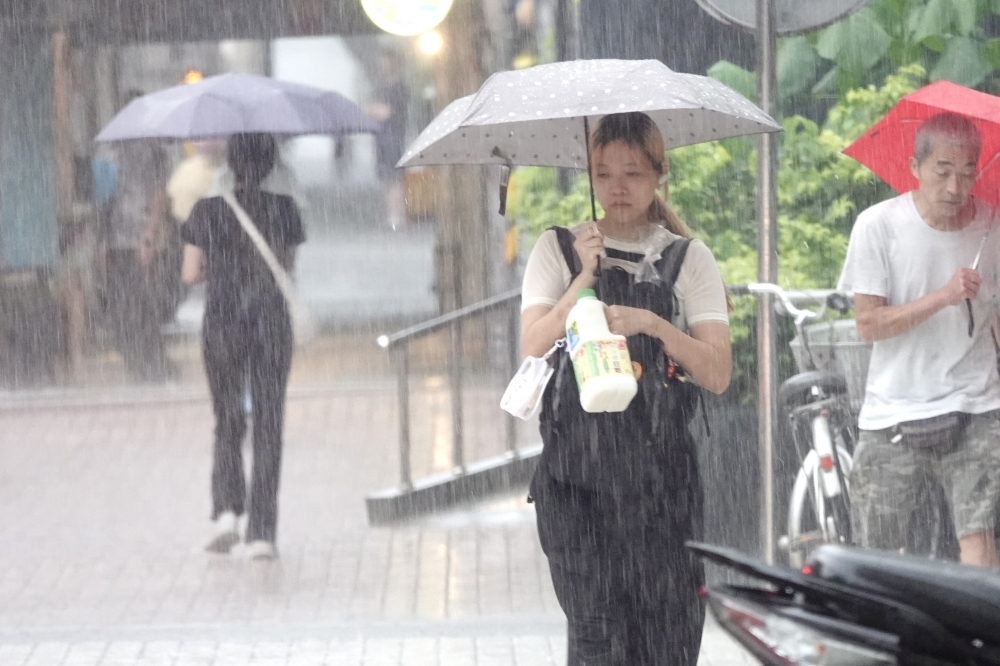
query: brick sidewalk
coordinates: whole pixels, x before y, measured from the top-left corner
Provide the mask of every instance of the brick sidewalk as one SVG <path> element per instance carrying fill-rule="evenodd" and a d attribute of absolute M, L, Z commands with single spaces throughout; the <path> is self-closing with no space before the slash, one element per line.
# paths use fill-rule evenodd
<path fill-rule="evenodd" d="M 208 556 L 199 550 L 208 530 L 211 414 L 205 398 L 145 404 L 4 409 L 0 417 L 0 666 L 48 666 L 300 664 L 429 664 L 528 665 L 565 663 L 564 625 L 537 540 L 532 509 L 518 496 L 392 528 L 369 528 L 365 521 L 363 495 L 397 483 L 395 387 L 378 382 L 319 391 L 292 391 L 289 400 L 279 526 L 280 561 L 269 564 L 250 563 L 236 556 Z M 414 389 L 414 475 L 447 469 L 449 448 L 448 399 L 437 381 L 426 380 Z M 466 398 L 470 416 L 466 430 L 469 461 L 499 452 L 502 424 L 492 391 Z M 701 664 L 746 664 L 717 629 L 708 628 Z"/>

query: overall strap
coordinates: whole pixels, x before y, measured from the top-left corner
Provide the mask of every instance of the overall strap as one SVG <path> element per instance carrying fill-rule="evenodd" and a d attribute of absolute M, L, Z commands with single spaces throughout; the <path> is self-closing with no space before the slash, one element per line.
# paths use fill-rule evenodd
<path fill-rule="evenodd" d="M 657 261 L 655 265 L 662 279 L 669 287 L 673 288 L 678 276 L 690 245 L 692 239 L 684 238 L 678 238 L 663 249 L 661 253 L 661 258 Z"/>
<path fill-rule="evenodd" d="M 582 271 L 582 264 L 574 248 L 575 236 L 568 228 L 553 226 L 548 229 L 555 233 L 563 258 L 571 274 L 570 282 Z M 560 353 L 555 356 L 555 370 L 554 385 L 552 393 L 552 410 L 554 414 L 559 414 L 563 376 L 563 365 L 566 361 L 566 354 Z"/>
<path fill-rule="evenodd" d="M 661 259 L 655 264 L 665 284 L 671 289 L 672 297 L 676 298 L 672 293 L 691 242 L 689 238 L 679 238 L 666 247 L 661 254 Z M 707 435 L 711 437 L 711 427 L 708 420 L 703 391 L 699 390 L 697 394 L 697 401 L 696 410 L 699 406 Z"/>
<path fill-rule="evenodd" d="M 576 240 L 574 235 L 568 228 L 553 226 L 548 229 L 555 233 L 565 262 L 570 271 L 571 275 L 570 281 L 574 280 L 580 273 L 582 269 L 582 264 L 573 246 Z"/>

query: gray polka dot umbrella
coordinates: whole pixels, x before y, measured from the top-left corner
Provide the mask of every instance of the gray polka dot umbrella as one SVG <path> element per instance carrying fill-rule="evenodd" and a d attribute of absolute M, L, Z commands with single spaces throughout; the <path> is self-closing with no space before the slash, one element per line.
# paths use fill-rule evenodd
<path fill-rule="evenodd" d="M 405 152 L 396 167 L 451 164 L 479 164 L 555 166 L 583 169 L 588 167 L 586 138 L 590 126 L 606 114 L 640 111 L 649 115 L 661 129 L 667 149 L 737 136 L 782 131 L 779 124 L 740 94 L 712 78 L 675 72 L 657 60 L 572 60 L 491 75 L 476 94 L 455 100 L 438 115 Z"/>

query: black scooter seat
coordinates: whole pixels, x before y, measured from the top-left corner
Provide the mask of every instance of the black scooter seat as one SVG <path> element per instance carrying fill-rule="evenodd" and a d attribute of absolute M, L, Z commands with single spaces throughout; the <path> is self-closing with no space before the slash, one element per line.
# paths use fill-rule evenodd
<path fill-rule="evenodd" d="M 810 371 L 793 376 L 784 382 L 780 387 L 778 393 L 779 404 L 787 408 L 793 408 L 807 404 L 816 400 L 812 392 L 814 387 L 820 389 L 827 397 L 847 395 L 847 384 L 844 377 L 826 371 Z"/>
<path fill-rule="evenodd" d="M 907 605 L 924 613 L 958 635 L 1000 646 L 1000 574 L 981 568 L 872 550 L 825 544 L 814 552 L 807 565 L 812 569 L 811 574 L 826 580 L 869 592 Z"/>

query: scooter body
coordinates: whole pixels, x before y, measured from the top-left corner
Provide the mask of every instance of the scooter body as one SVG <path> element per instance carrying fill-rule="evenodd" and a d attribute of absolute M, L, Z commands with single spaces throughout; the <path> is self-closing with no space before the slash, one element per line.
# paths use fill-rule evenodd
<path fill-rule="evenodd" d="M 764 564 L 734 550 L 690 542 L 689 547 L 706 560 L 749 576 L 758 584 L 708 586 L 704 595 L 708 608 L 720 625 L 765 666 L 820 665 L 858 666 L 899 664 L 905 666 L 1000 666 L 1000 576 L 996 572 L 951 563 L 836 545 L 823 545 L 815 551 L 801 571 Z"/>

